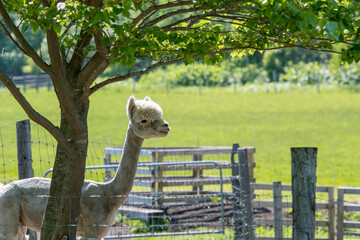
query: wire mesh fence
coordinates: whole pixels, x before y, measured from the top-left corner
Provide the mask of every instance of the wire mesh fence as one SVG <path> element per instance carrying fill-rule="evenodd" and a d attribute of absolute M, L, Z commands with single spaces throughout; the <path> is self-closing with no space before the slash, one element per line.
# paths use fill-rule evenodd
<path fill-rule="evenodd" d="M 99 196 L 91 196 L 83 199 L 83 201 L 93 206 L 91 220 L 83 225 L 79 224 L 79 234 L 90 232 L 101 233 L 105 228 L 106 234 L 103 239 L 217 239 L 244 239 L 251 229 L 254 234 L 252 239 L 275 239 L 275 229 L 272 220 L 274 216 L 274 211 L 272 207 L 261 207 L 261 205 L 254 204 L 253 209 L 253 223 L 246 231 L 242 230 L 240 235 L 235 235 L 235 228 L 244 229 L 243 226 L 235 225 L 233 206 L 233 199 L 228 200 L 231 196 L 224 200 L 224 207 L 222 212 L 219 202 L 215 201 L 193 202 L 194 203 L 164 204 L 164 206 L 155 206 L 150 208 L 139 205 L 133 206 L 129 204 L 125 204 L 121 207 L 116 215 L 115 220 L 107 231 L 109 225 L 101 221 L 102 205 L 104 201 L 120 199 L 124 196 L 113 196 L 109 197 Z M 283 239 L 292 239 L 291 212 L 291 208 L 282 210 L 283 220 Z M 6 199 L 14 205 L 21 201 L 28 200 L 37 202 L 36 206 L 40 206 L 42 201 L 44 201 L 44 196 L 24 196 Z M 315 230 L 315 234 L 316 239 L 329 239 L 328 226 L 317 226 Z M 23 223 L 17 218 L 15 222 L 11 222 L 8 218 L 6 222 L 0 222 L 0 229 L 5 228 L 8 230 L 12 228 L 21 226 Z M 264 194 L 256 194 L 256 199 L 261 199 L 271 201 L 271 194 Z M 320 221 L 327 218 L 327 213 L 320 210 L 317 214 L 317 220 Z M 357 229 L 349 226 L 344 230 L 347 235 L 352 231 L 352 235 L 356 234 Z M 283 197 L 284 204 L 291 205 L 291 196 L 284 194 Z M 39 229 L 41 223 L 34 224 L 33 221 L 29 226 L 35 229 Z M 350 213 L 346 218 L 351 219 L 357 213 Z M 34 207 L 32 203 L 31 210 L 32 212 Z M 66 225 L 69 229 L 72 225 Z M 86 214 L 83 215 L 85 220 Z"/>
<path fill-rule="evenodd" d="M 46 171 L 53 167 L 56 151 L 57 144 L 53 137 L 43 128 L 37 124 L 31 122 L 31 149 L 33 173 L 34 177 L 42 177 Z M 0 183 L 6 184 L 18 179 L 18 167 L 17 144 L 17 138 L 16 123 L 0 126 Z M 109 144 L 104 142 L 90 142 L 88 147 L 87 166 L 104 165 L 104 148 L 109 146 Z M 105 172 L 89 169 L 86 173 L 86 179 L 98 181 L 103 181 L 105 177 Z M 51 174 L 47 176 L 51 178 Z"/>
<path fill-rule="evenodd" d="M 240 176 L 233 174 L 235 170 L 247 168 L 250 182 L 254 182 L 254 148 L 248 148 L 247 157 L 247 165 L 231 162 L 232 148 L 205 147 L 201 148 L 146 148 L 142 151 L 133 188 L 129 196 L 120 195 L 114 192 L 83 194 L 81 204 L 89 206 L 88 222 L 79 222 L 78 234 L 93 233 L 93 237 L 104 232 L 104 239 L 250 239 L 274 239 L 280 235 L 285 239 L 291 239 L 293 230 L 292 223 L 292 203 L 291 186 L 278 184 L 251 184 L 251 192 L 245 192 L 240 187 L 236 193 L 233 180 L 241 181 Z M 344 236 L 355 239 L 359 237 L 360 221 L 360 205 L 357 200 L 358 189 L 338 188 L 338 202 L 335 201 L 335 191 L 333 187 L 317 187 L 316 200 L 316 220 L 315 235 L 316 239 L 340 239 Z M 46 205 L 47 192 L 29 192 L 14 196 L 4 196 L 4 189 L 12 187 L 10 183 L 17 179 L 16 132 L 15 123 L 0 127 L 0 182 L 9 185 L 0 190 L 0 208 L 6 199 L 16 213 L 24 212 L 19 209 L 29 203 L 29 211 L 34 211 L 27 216 L 35 216 L 34 212 Z M 86 179 L 99 182 L 99 186 L 106 186 L 113 177 L 121 158 L 122 149 L 108 144 L 91 142 L 88 149 Z M 46 178 L 50 178 L 56 151 L 56 143 L 48 133 L 36 124 L 31 124 L 31 142 L 34 176 L 42 176 L 47 172 Z M 10 221 L 1 211 L 0 224 L 0 233 L 22 226 L 27 220 L 18 217 Z M 30 227 L 40 231 L 41 221 L 29 223 Z M 249 223 L 249 212 L 246 208 L 246 198 L 251 200 L 251 218 Z M 104 215 L 113 215 L 114 221 L 104 221 Z M 115 206 L 110 212 L 106 209 L 110 206 Z M 334 229 L 336 221 L 339 229 Z M 70 229 L 74 225 L 64 225 Z"/>
<path fill-rule="evenodd" d="M 360 188 L 338 187 L 337 216 L 338 214 L 337 223 L 337 239 L 341 240 L 346 238 L 347 239 L 359 239 L 360 235 L 360 204 L 359 200 Z"/>
<path fill-rule="evenodd" d="M 255 197 L 252 203 L 254 213 L 260 212 L 260 214 L 255 214 L 254 222 L 257 226 L 254 234 L 260 238 L 258 239 L 265 239 L 276 236 L 276 231 L 280 229 L 281 237 L 290 239 L 292 238 L 293 226 L 293 213 L 292 204 L 293 202 L 290 185 L 276 185 L 277 182 L 270 184 L 255 184 Z M 335 239 L 335 212 L 334 191 L 334 187 L 325 187 L 321 186 L 316 188 L 315 213 L 316 226 L 315 227 L 315 239 Z M 278 186 L 280 190 L 280 195 L 276 195 L 276 186 Z M 280 201 L 276 199 L 280 197 Z M 276 204 L 277 200 L 280 204 Z"/>
<path fill-rule="evenodd" d="M 8 124 L 0 127 L 0 182 L 5 184 L 13 180 L 17 180 L 17 166 L 16 143 L 16 131 L 15 124 Z"/>

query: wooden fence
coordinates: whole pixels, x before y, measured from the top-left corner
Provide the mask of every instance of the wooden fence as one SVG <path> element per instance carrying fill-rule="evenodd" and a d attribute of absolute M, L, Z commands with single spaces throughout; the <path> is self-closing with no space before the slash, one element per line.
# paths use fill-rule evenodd
<path fill-rule="evenodd" d="M 355 202 L 347 202 L 345 199 L 345 195 L 359 195 L 360 193 L 360 188 L 339 187 L 338 189 L 337 212 L 337 240 L 343 240 L 345 235 L 350 235 L 360 237 L 360 232 L 355 232 L 354 229 L 360 229 L 360 221 L 344 221 L 344 214 L 347 212 L 360 212 L 360 204 Z M 346 229 L 350 229 L 353 231 L 346 231 Z"/>
<path fill-rule="evenodd" d="M 153 197 L 151 200 L 151 194 L 157 196 L 156 204 L 160 204 L 182 201 L 195 202 L 208 200 L 204 186 L 220 182 L 215 179 L 203 176 L 203 172 L 207 170 L 214 169 L 214 165 L 206 163 L 189 166 L 182 165 L 172 166 L 171 165 L 160 167 L 156 171 L 146 170 L 139 167 L 139 172 L 143 176 L 135 179 L 135 186 L 144 186 L 149 188 L 147 196 L 144 192 L 134 193 L 128 198 L 128 201 L 143 201 L 149 203 L 154 203 Z M 334 240 L 336 235 L 338 240 L 342 240 L 344 235 L 360 235 L 360 233 L 345 231 L 345 228 L 356 228 L 360 229 L 360 222 L 354 222 L 344 221 L 344 213 L 347 211 L 360 211 L 360 205 L 348 204 L 344 201 L 344 194 L 360 194 L 360 188 L 338 188 L 337 218 L 335 212 L 336 203 L 334 187 L 322 186 L 316 186 L 316 192 L 325 194 L 327 199 L 317 198 L 316 209 L 326 213 L 326 220 L 316 220 L 316 227 L 323 227 L 327 228 L 328 236 L 326 239 Z M 257 191 L 273 191 L 273 201 L 267 201 L 259 200 L 255 198 L 252 203 L 255 208 L 268 208 L 273 209 L 273 217 L 260 218 L 254 217 L 256 225 L 269 225 L 274 226 L 276 235 L 282 236 L 282 230 L 283 226 L 292 226 L 292 218 L 283 218 L 283 212 L 292 208 L 292 202 L 282 201 L 281 195 L 291 195 L 291 185 L 281 185 L 281 183 L 265 184 L 255 183 L 254 173 L 255 163 L 254 158 L 255 148 L 248 147 L 248 166 L 252 192 Z M 204 156 L 220 154 L 231 154 L 233 148 L 229 147 L 202 147 L 198 148 L 144 148 L 141 153 L 144 156 L 149 156 L 153 162 L 164 162 L 164 158 L 171 156 L 172 160 L 177 155 L 176 161 L 180 160 L 182 155 L 192 155 L 192 161 L 203 161 Z M 116 165 L 119 163 L 112 160 L 113 155 L 122 155 L 122 148 L 104 148 L 106 156 L 104 160 L 106 165 Z M 167 192 L 163 189 L 174 187 L 181 185 L 193 186 L 193 191 L 186 192 L 172 191 Z M 185 170 L 192 171 L 192 176 L 179 178 L 175 176 L 171 176 L 170 172 Z M 231 169 L 232 163 L 229 160 L 225 161 L 217 161 L 222 169 Z M 232 185 L 231 177 L 223 176 L 223 185 Z M 275 237 L 257 237 L 257 239 L 267 240 L 274 239 L 280 239 Z M 107 170 L 107 178 L 111 178 L 111 171 Z M 177 197 L 182 194 L 184 197 Z M 284 239 L 292 239 L 290 238 L 281 238 Z"/>
<path fill-rule="evenodd" d="M 259 208 L 260 207 L 269 208 L 273 208 L 273 217 L 271 218 L 268 217 L 264 218 L 255 218 L 256 225 L 270 225 L 274 226 L 276 235 L 283 236 L 282 229 L 283 226 L 292 226 L 292 218 L 283 218 L 283 211 L 292 208 L 292 202 L 286 201 L 282 201 L 282 195 L 286 192 L 291 192 L 292 190 L 291 185 L 282 185 L 276 182 L 272 184 L 259 184 L 253 183 L 251 187 L 255 190 L 260 190 L 273 191 L 273 201 L 263 201 L 255 199 L 253 202 L 253 207 Z M 316 227 L 327 227 L 328 231 L 328 238 L 323 239 L 335 240 L 335 210 L 334 191 L 334 187 L 320 186 L 316 186 L 316 193 L 326 193 L 327 197 L 326 201 L 320 198 L 315 206 L 317 211 L 320 210 L 326 210 L 327 216 L 327 220 L 316 220 Z M 280 239 L 275 237 L 257 237 L 257 239 L 267 240 L 274 239 Z M 284 239 L 293 239 L 291 238 L 281 238 Z M 292 195 L 289 193 L 285 195 Z"/>
<path fill-rule="evenodd" d="M 204 187 L 207 185 L 214 185 L 219 184 L 218 180 L 207 177 L 203 174 L 205 170 L 213 170 L 214 166 L 204 161 L 204 163 L 185 166 L 177 165 L 177 167 L 168 165 L 160 166 L 157 170 L 153 169 L 148 170 L 139 168 L 139 173 L 149 181 L 145 181 L 145 187 L 150 188 L 150 195 L 155 193 L 159 196 L 163 195 L 165 197 L 157 198 L 156 204 L 168 203 L 174 202 L 176 198 L 171 198 L 172 194 L 181 195 L 181 192 L 164 192 L 164 188 L 173 186 L 186 185 L 193 188 L 193 190 L 184 194 L 187 196 L 195 194 L 188 199 L 183 198 L 182 201 L 201 201 L 202 196 L 207 193 Z M 345 235 L 360 236 L 360 229 L 360 221 L 349 221 L 345 220 L 346 213 L 355 212 L 360 212 L 360 204 L 356 200 L 351 202 L 347 200 L 346 195 L 360 195 L 360 188 L 339 187 L 337 190 L 338 194 L 337 204 L 335 204 L 334 187 L 316 186 L 316 192 L 327 196 L 326 199 L 324 197 L 316 198 L 317 201 L 315 205 L 316 209 L 327 213 L 327 220 L 316 220 L 316 227 L 323 227 L 327 228 L 328 236 L 326 239 L 334 240 L 336 235 L 338 240 L 343 240 Z M 292 239 L 290 238 L 282 238 L 282 226 L 292 226 L 292 219 L 284 218 L 284 210 L 292 208 L 292 202 L 282 200 L 283 193 L 293 190 L 290 185 L 282 185 L 278 182 L 271 184 L 261 184 L 255 183 L 254 172 L 255 163 L 254 158 L 255 149 L 251 147 L 246 148 L 246 156 L 249 174 L 249 178 L 251 181 L 252 192 L 257 190 L 264 191 L 273 191 L 273 196 L 272 201 L 265 201 L 255 198 L 252 202 L 253 207 L 261 207 L 273 209 L 272 217 L 262 218 L 254 218 L 256 226 L 263 225 L 269 225 L 274 226 L 277 237 L 255 237 L 262 240 L 273 239 Z M 196 162 L 206 160 L 206 155 L 217 156 L 224 154 L 228 154 L 222 161 L 218 161 L 219 166 L 223 169 L 234 169 L 229 161 L 228 157 L 234 150 L 230 147 L 203 147 L 201 148 L 177 148 L 155 149 L 142 149 L 142 155 L 146 155 L 151 157 L 153 163 L 159 163 L 163 162 L 165 158 L 170 156 L 175 163 L 178 159 L 173 156 L 182 156 L 189 155 L 193 157 L 191 161 Z M 19 157 L 19 174 L 25 173 L 24 177 L 31 177 L 32 172 L 31 165 L 31 153 L 27 144 L 31 141 L 25 137 L 30 134 L 29 121 L 22 121 L 17 124 L 19 137 L 18 141 Z M 105 165 L 115 164 L 112 160 L 112 155 L 121 155 L 122 150 L 118 148 L 105 148 L 106 155 L 105 160 Z M 171 176 L 170 171 L 178 171 L 181 170 L 191 171 L 193 175 L 185 177 Z M 225 177 L 223 183 L 232 184 L 231 179 Z M 137 184 L 144 185 L 144 181 L 138 181 Z M 337 219 L 335 213 L 335 206 L 337 206 Z M 335 233 L 335 225 L 337 222 L 337 225 Z M 25 136 L 21 137 L 23 132 Z M 26 141 L 22 141 L 23 137 Z"/>
<path fill-rule="evenodd" d="M 224 161 L 218 161 L 220 155 L 229 155 L 229 159 L 232 152 L 232 147 L 201 147 L 195 148 L 191 147 L 183 148 L 143 148 L 141 152 L 141 156 L 146 156 L 151 157 L 153 163 L 162 163 L 167 157 L 174 159 L 178 162 L 184 161 L 184 156 L 191 156 L 193 162 L 201 162 L 207 156 L 213 160 L 217 158 L 216 165 L 209 163 L 204 163 L 192 165 L 171 165 L 159 166 L 151 169 L 139 167 L 137 173 L 142 175 L 135 178 L 134 186 L 144 187 L 148 188 L 148 191 L 132 192 L 127 201 L 138 201 L 144 203 L 160 204 L 172 202 L 187 201 L 196 201 L 208 199 L 212 191 L 205 191 L 204 187 L 208 185 L 220 185 L 220 180 L 218 176 L 208 176 L 203 174 L 204 171 L 213 170 L 219 167 L 222 169 L 232 169 L 232 164 L 226 157 Z M 104 164 L 117 166 L 119 163 L 113 160 L 113 155 L 122 155 L 122 148 L 107 148 L 104 149 L 105 155 Z M 255 148 L 246 146 L 250 181 L 255 183 L 254 172 L 255 165 L 254 158 Z M 174 188 L 179 186 L 188 186 L 192 187 L 192 191 L 178 191 Z M 222 179 L 222 184 L 231 185 L 231 176 L 224 176 Z M 106 171 L 105 180 L 111 179 L 111 169 Z M 178 172 L 191 171 L 191 176 L 183 174 L 180 178 Z M 165 188 L 172 188 L 171 191 L 166 191 Z M 149 162 L 140 162 L 140 163 L 145 164 Z M 182 195 L 185 197 L 180 197 Z"/>
<path fill-rule="evenodd" d="M 48 75 L 44 74 L 40 74 L 36 75 L 29 75 L 15 76 L 12 78 L 16 86 L 21 87 L 22 87 L 24 92 L 29 88 L 35 88 L 37 92 L 40 89 L 38 88 L 42 88 L 46 87 L 49 91 L 53 86 L 53 84 L 51 79 Z"/>

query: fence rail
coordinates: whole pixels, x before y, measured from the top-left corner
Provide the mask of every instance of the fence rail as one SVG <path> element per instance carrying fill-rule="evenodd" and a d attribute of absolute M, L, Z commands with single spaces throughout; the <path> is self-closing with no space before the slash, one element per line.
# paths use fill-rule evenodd
<path fill-rule="evenodd" d="M 360 228 L 360 222 L 348 221 L 344 221 L 344 213 L 347 211 L 360 211 L 360 205 L 348 203 L 344 200 L 344 194 L 360 194 L 360 188 L 339 188 L 337 206 L 335 199 L 335 188 L 328 186 L 317 186 L 315 191 L 319 194 L 323 193 L 327 198 L 321 197 L 317 198 L 316 206 L 316 211 L 321 211 L 326 214 L 326 219 L 320 220 L 316 219 L 316 227 L 322 227 L 327 229 L 328 237 L 317 237 L 318 240 L 327 239 L 331 240 L 338 239 L 343 239 L 343 235 L 352 235 L 359 236 L 359 233 L 346 231 L 345 229 L 354 228 Z M 175 189 L 162 192 L 156 192 L 158 188 L 156 188 L 152 191 L 138 191 L 128 197 L 127 204 L 142 203 L 140 207 L 129 211 L 129 207 L 123 207 L 120 211 L 129 217 L 137 219 L 141 219 L 149 221 L 150 218 L 164 218 L 171 217 L 161 212 L 161 213 L 154 211 L 157 209 L 154 203 L 166 205 L 181 202 L 185 202 L 188 204 L 199 204 L 199 202 L 207 203 L 214 196 L 220 196 L 219 192 L 213 191 L 202 191 L 202 194 L 197 195 L 192 191 L 180 191 Z M 284 227 L 293 225 L 293 219 L 284 217 L 284 212 L 292 210 L 292 201 L 282 201 L 275 206 L 275 202 L 279 196 L 289 195 L 292 190 L 292 185 L 251 183 L 251 192 L 253 192 L 255 197 L 252 201 L 252 206 L 254 210 L 258 208 L 265 208 L 271 210 L 271 216 L 261 217 L 255 215 L 253 226 L 256 234 L 256 228 L 263 226 L 273 226 L 275 231 L 279 231 L 282 236 L 286 234 L 281 231 Z M 218 161 L 216 163 L 205 161 L 197 162 L 192 160 L 188 162 L 181 162 L 139 163 L 138 168 L 136 181 L 138 186 L 145 186 L 149 188 L 153 187 L 154 182 L 158 184 L 165 183 L 167 178 L 172 171 L 191 171 L 209 170 L 217 168 L 217 166 L 223 170 L 229 169 L 233 166 L 230 162 Z M 195 175 L 185 178 L 171 179 L 168 185 L 163 185 L 163 187 L 177 187 L 187 185 L 197 187 L 204 187 L 209 179 L 206 179 L 203 172 L 196 177 L 205 178 L 197 183 Z M 272 200 L 261 200 L 257 199 L 257 191 L 269 191 L 273 192 L 273 196 Z M 117 163 L 112 162 L 112 165 L 87 167 L 88 170 L 105 168 L 108 173 L 117 170 Z M 231 184 L 230 177 L 224 175 L 221 181 L 218 179 L 212 179 L 213 186 Z M 159 172 L 161 168 L 163 174 L 161 179 L 157 178 L 156 173 L 151 183 L 145 183 L 150 179 L 144 179 L 144 174 L 147 175 Z M 120 149 L 108 148 L 104 153 L 116 155 L 122 151 Z M 145 237 L 150 235 L 138 234 L 131 234 L 117 237 L 119 238 Z M 280 239 L 276 237 L 262 236 L 259 233 L 254 239 L 265 240 Z M 148 156 L 154 155 L 151 149 L 144 149 L 142 154 Z M 155 236 L 169 235 L 176 236 L 184 235 L 186 233 L 179 233 L 175 234 L 167 233 L 161 233 Z M 226 216 L 226 211 L 235 211 L 227 205 L 222 214 Z M 223 192 L 225 199 L 231 197 L 231 193 L 225 191 Z M 189 154 L 196 154 L 196 150 L 191 148 L 191 151 L 181 151 Z M 252 155 L 248 162 L 251 166 L 255 166 Z M 151 205 L 154 213 L 143 207 L 147 205 Z M 180 151 L 180 147 L 179 149 L 171 149 L 172 153 Z M 222 153 L 228 153 L 229 150 L 221 149 Z M 203 149 L 197 149 L 203 153 L 207 151 Z M 293 239 L 290 237 L 282 237 L 282 239 Z M 108 239 L 116 239 L 115 237 L 108 236 Z M 223 233 L 217 230 L 211 233 Z M 209 233 L 205 229 L 202 234 Z M 337 232 L 334 228 L 337 222 Z M 336 215 L 336 205 L 337 207 L 337 218 Z M 164 148 L 159 151 L 164 152 Z M 196 194 L 200 192 L 197 189 Z M 162 201 L 158 200 L 162 197 Z M 213 152 L 213 150 L 207 150 Z"/>
<path fill-rule="evenodd" d="M 316 220 L 316 226 L 321 227 L 328 227 L 328 238 L 325 239 L 334 240 L 335 238 L 335 210 L 334 191 L 334 187 L 324 186 L 316 186 L 316 193 L 327 193 L 327 197 L 326 202 L 316 202 L 315 206 L 317 211 L 320 210 L 327 210 L 327 220 Z M 255 220 L 257 225 L 263 224 L 266 225 L 275 225 L 275 232 L 277 231 L 277 227 L 281 229 L 281 237 L 282 235 L 282 226 L 292 226 L 293 222 L 291 218 L 282 219 L 283 215 L 282 213 L 284 209 L 292 209 L 292 202 L 281 202 L 276 208 L 275 206 L 276 198 L 274 197 L 273 201 L 269 201 L 253 200 L 253 206 L 258 207 L 273 208 L 273 217 L 269 218 L 256 218 Z M 277 186 L 274 184 L 260 184 L 252 183 L 251 186 L 254 190 L 266 190 L 274 192 L 274 196 L 282 196 L 283 192 L 291 192 L 292 190 L 291 185 L 284 185 L 278 184 Z M 259 237 L 259 239 L 277 239 L 274 237 Z"/>
<path fill-rule="evenodd" d="M 184 147 L 180 148 L 142 148 L 140 155 L 152 158 L 152 163 L 162 163 L 174 159 L 178 162 L 186 156 L 191 156 L 191 162 L 198 162 L 194 165 L 178 164 L 174 165 L 170 164 L 159 165 L 155 168 L 148 167 L 144 169 L 143 165 L 148 163 L 140 163 L 137 173 L 140 174 L 135 179 L 134 186 L 143 187 L 148 187 L 147 193 L 141 190 L 140 194 L 134 190 L 128 201 L 135 201 L 149 202 L 149 197 L 156 199 L 156 203 L 160 204 L 172 202 L 177 202 L 187 200 L 183 197 L 179 199 L 170 196 L 179 195 L 188 195 L 193 202 L 197 197 L 203 199 L 205 195 L 211 192 L 203 190 L 207 185 L 232 184 L 231 176 L 224 176 L 221 183 L 218 177 L 202 173 L 219 167 L 222 169 L 231 169 L 234 165 L 229 161 L 230 155 L 232 152 L 232 147 Z M 122 153 L 122 148 L 112 148 L 106 147 L 104 150 L 105 156 L 103 164 L 116 166 L 120 163 L 113 160 L 115 156 L 120 156 Z M 247 156 L 250 181 L 255 183 L 254 173 L 255 163 L 254 158 L 255 148 L 251 147 L 245 147 L 247 150 Z M 112 179 L 112 172 L 113 168 L 107 168 L 105 181 Z M 191 186 L 192 190 L 175 190 L 170 188 L 179 186 Z M 212 162 L 216 162 L 217 165 L 210 164 L 204 160 L 205 156 L 209 156 Z M 229 157 L 223 161 L 213 160 L 223 158 L 219 155 L 224 155 Z M 164 189 L 171 189 L 170 192 Z M 168 156 L 170 160 L 166 160 Z"/>
<path fill-rule="evenodd" d="M 355 232 L 353 229 L 360 229 L 360 222 L 358 221 L 345 221 L 344 218 L 344 214 L 348 212 L 360 212 L 360 204 L 355 202 L 347 202 L 345 198 L 346 195 L 360 195 L 360 188 L 339 187 L 338 189 L 337 212 L 338 216 L 337 223 L 337 239 L 339 240 L 343 240 L 345 235 L 356 236 L 360 236 L 360 232 Z M 353 230 L 351 231 L 347 231 L 347 229 L 351 229 Z"/>
<path fill-rule="evenodd" d="M 158 234 L 155 236 L 180 236 L 186 234 L 204 234 L 215 233 L 228 234 L 226 239 L 236 237 L 236 218 L 235 201 L 236 191 L 232 192 L 231 186 L 234 186 L 234 174 L 230 173 L 246 169 L 249 171 L 249 179 L 255 182 L 254 173 L 255 162 L 254 158 L 255 148 L 247 148 L 246 161 L 248 166 L 230 163 L 230 154 L 235 150 L 230 147 L 204 147 L 200 148 L 182 148 L 142 149 L 142 161 L 140 161 L 133 193 L 119 211 L 126 217 L 120 219 L 133 218 L 148 220 L 145 225 L 133 227 L 125 224 L 120 225 L 126 230 L 114 230 L 117 234 L 111 234 L 104 239 L 112 239 L 140 237 L 149 237 L 149 232 Z M 287 197 L 292 190 L 291 185 L 283 185 L 278 182 L 271 184 L 263 184 L 252 182 L 250 192 L 254 198 L 251 200 L 254 223 L 250 225 L 254 231 L 254 239 L 291 239 L 285 231 L 293 224 L 290 212 L 294 204 Z M 338 187 L 337 192 L 337 201 L 335 201 L 335 187 L 317 186 L 316 210 L 322 212 L 322 218 L 316 220 L 316 228 L 328 234 L 317 235 L 317 239 L 343 240 L 345 235 L 360 236 L 360 221 L 356 218 L 350 221 L 348 216 L 360 211 L 360 205 L 357 200 L 360 193 L 360 188 Z M 121 148 L 108 148 L 101 144 L 100 157 L 96 156 L 97 160 L 96 164 L 102 164 L 104 153 L 106 166 L 88 166 L 86 171 L 94 171 L 94 176 L 100 172 L 99 179 L 109 178 L 118 167 L 115 162 L 122 152 Z M 5 179 L 8 169 L 17 169 L 17 161 L 13 160 L 14 164 L 5 162 L 5 155 L 9 146 L 16 145 L 16 140 L 4 142 L 1 133 L 8 130 L 0 127 L 0 159 L 2 159 L 1 172 Z M 256 231 L 264 226 L 271 228 L 275 231 L 275 237 L 265 236 Z M 41 149 L 42 144 L 50 146 L 50 151 L 47 156 L 56 148 L 54 144 L 43 143 L 40 139 L 36 141 L 36 148 Z M 46 165 L 40 165 L 33 168 L 44 172 L 50 164 L 50 160 Z M 145 227 L 147 232 L 135 233 L 135 229 Z M 34 144 L 34 140 L 27 139 L 25 143 Z M 268 190 L 272 194 L 263 194 Z M 18 150 L 22 147 L 19 141 Z M 162 227 L 161 231 L 153 230 Z M 211 220 L 205 224 L 205 219 Z M 36 161 L 30 162 L 37 165 Z M 263 214 L 258 212 L 263 209 Z M 89 156 L 93 152 L 89 150 Z M 21 150 L 18 154 L 24 154 Z M 116 225 L 114 229 L 120 229 Z M 236 179 L 241 180 L 238 175 Z M 21 159 L 25 159 L 19 155 Z"/>
<path fill-rule="evenodd" d="M 160 227 L 166 229 L 179 227 L 183 228 L 188 225 L 191 226 L 190 231 L 188 227 L 186 231 L 182 231 L 163 233 L 162 232 L 158 233 L 150 232 L 146 234 L 129 234 L 114 236 L 108 236 L 103 239 L 114 239 L 146 237 L 176 236 L 183 235 L 210 234 L 225 233 L 224 208 L 223 180 L 222 167 L 216 162 L 206 161 L 204 164 L 213 165 L 213 169 L 217 169 L 218 173 L 219 184 L 215 184 L 220 186 L 215 196 L 221 197 L 218 204 L 220 208 L 219 214 L 219 219 L 220 225 L 217 226 L 221 229 L 215 228 L 211 230 L 211 228 L 205 228 L 201 230 L 195 229 L 195 225 L 204 226 L 208 226 L 208 224 L 203 222 L 200 224 L 187 220 L 179 224 L 175 219 L 181 219 L 181 217 L 174 215 L 170 217 L 162 210 L 158 207 L 150 209 L 143 206 L 139 207 L 124 204 L 118 211 L 130 218 L 141 219 L 150 222 L 166 222 L 162 219 L 171 219 L 173 220 L 166 224 L 156 224 L 156 227 Z M 161 162 L 159 163 L 140 163 L 138 167 L 145 167 L 154 168 L 184 166 L 192 166 L 201 165 L 201 162 L 173 162 L 167 163 Z M 211 212 L 206 214 L 206 211 L 202 211 L 203 218 L 210 216 Z M 128 203 L 135 200 L 134 196 L 127 201 Z M 180 199 L 183 202 L 189 203 L 188 199 Z M 163 195 L 158 195 L 159 198 L 163 198 Z M 200 199 L 195 200 L 198 204 Z M 179 202 L 179 199 L 178 200 L 174 202 Z M 167 214 L 170 214 L 168 210 Z"/>
<path fill-rule="evenodd" d="M 12 79 L 16 86 L 21 87 L 22 87 L 24 92 L 29 88 L 35 88 L 38 92 L 39 88 L 47 88 L 49 91 L 53 86 L 53 84 L 51 79 L 49 75 L 45 74 L 39 74 L 35 75 L 29 75 L 13 76 Z M 0 83 L 1 87 L 2 83 Z"/>

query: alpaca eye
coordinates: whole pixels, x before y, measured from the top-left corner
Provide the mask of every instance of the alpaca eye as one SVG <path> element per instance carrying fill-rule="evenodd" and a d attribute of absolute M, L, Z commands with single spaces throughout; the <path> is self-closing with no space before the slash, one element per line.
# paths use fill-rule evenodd
<path fill-rule="evenodd" d="M 144 119 L 144 120 L 141 121 L 141 123 L 146 123 L 148 121 Z"/>

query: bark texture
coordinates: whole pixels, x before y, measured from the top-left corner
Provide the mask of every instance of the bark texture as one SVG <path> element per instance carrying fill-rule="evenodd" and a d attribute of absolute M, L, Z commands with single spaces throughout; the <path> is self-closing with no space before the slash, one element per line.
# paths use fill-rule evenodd
<path fill-rule="evenodd" d="M 52 183 L 50 189 L 47 206 L 43 222 L 41 239 L 62 239 L 63 236 L 68 236 L 68 239 L 76 239 L 76 229 L 77 219 L 79 215 L 80 207 L 79 209 L 82 184 L 83 184 L 86 161 L 86 154 L 88 142 L 87 138 L 83 139 L 77 139 L 74 134 L 67 121 L 63 113 L 61 119 L 60 131 L 69 139 L 70 139 L 75 150 L 75 154 L 70 154 L 58 144 L 52 179 Z"/>

